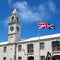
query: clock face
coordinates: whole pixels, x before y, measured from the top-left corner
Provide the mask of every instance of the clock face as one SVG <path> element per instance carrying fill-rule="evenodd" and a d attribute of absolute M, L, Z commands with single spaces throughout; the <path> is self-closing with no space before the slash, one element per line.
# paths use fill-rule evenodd
<path fill-rule="evenodd" d="M 12 27 L 11 25 L 10 30 L 13 31 L 14 29 L 13 25 Z"/>
<path fill-rule="evenodd" d="M 17 25 L 16 30 L 17 28 L 17 32 L 19 32 L 19 27 Z"/>

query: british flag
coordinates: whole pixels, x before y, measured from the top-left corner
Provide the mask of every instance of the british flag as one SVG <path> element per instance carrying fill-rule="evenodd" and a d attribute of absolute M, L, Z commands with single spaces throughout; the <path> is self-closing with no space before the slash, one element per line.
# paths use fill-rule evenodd
<path fill-rule="evenodd" d="M 48 26 L 48 23 L 43 22 L 39 20 L 38 25 L 40 30 L 40 28 L 48 28 L 49 24 Z"/>
<path fill-rule="evenodd" d="M 46 28 L 53 29 L 54 31 L 55 27 L 53 24 L 49 24 L 45 22 L 43 22 L 39 20 L 38 23 L 39 29 L 42 28 Z"/>
<path fill-rule="evenodd" d="M 50 23 L 48 28 L 54 30 L 55 30 L 55 25 L 51 24 Z"/>

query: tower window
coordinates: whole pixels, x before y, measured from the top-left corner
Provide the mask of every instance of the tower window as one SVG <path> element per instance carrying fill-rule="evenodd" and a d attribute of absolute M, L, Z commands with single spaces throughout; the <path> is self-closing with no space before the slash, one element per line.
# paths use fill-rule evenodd
<path fill-rule="evenodd" d="M 17 20 L 18 22 L 18 18 L 17 16 Z"/>
<path fill-rule="evenodd" d="M 17 22 L 19 22 L 18 16 L 17 18 Z"/>
<path fill-rule="evenodd" d="M 14 16 L 12 16 L 12 21 L 14 18 Z"/>
<path fill-rule="evenodd" d="M 12 20 L 14 20 L 14 16 L 11 17 L 11 22 L 15 22 Z"/>

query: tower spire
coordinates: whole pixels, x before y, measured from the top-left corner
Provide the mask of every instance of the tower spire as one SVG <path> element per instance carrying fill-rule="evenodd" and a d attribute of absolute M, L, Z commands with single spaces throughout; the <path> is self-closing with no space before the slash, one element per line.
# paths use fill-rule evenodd
<path fill-rule="evenodd" d="M 17 13 L 17 11 L 15 7 L 12 13 L 14 13 L 12 14 Z"/>

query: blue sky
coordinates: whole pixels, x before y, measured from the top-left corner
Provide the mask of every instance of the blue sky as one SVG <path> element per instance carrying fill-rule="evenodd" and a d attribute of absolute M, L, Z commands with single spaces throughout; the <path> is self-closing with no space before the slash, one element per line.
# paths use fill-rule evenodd
<path fill-rule="evenodd" d="M 44 36 L 47 35 L 60 33 L 60 0 L 0 0 L 0 42 L 8 41 L 8 24 L 10 15 L 12 12 L 15 6 L 17 10 L 19 15 L 20 15 L 21 30 L 21 39 L 26 39 L 34 37 L 37 37 L 38 35 L 38 21 L 39 19 L 48 23 L 54 24 L 55 26 L 55 30 L 47 29 L 43 29 L 45 28 L 40 29 L 40 33 L 39 31 L 40 36 Z"/>

